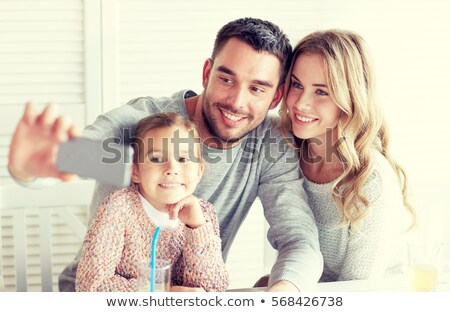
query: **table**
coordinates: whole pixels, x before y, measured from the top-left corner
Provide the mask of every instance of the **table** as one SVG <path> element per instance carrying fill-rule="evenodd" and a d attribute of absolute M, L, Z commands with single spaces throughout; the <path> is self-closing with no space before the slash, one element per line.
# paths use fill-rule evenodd
<path fill-rule="evenodd" d="M 409 291 L 406 281 L 406 277 L 402 275 L 397 275 L 392 277 L 375 280 L 362 280 L 344 281 L 336 282 L 318 283 L 314 291 L 319 292 L 392 292 L 402 292 Z M 450 272 L 444 274 L 441 276 L 437 291 L 450 292 Z M 251 288 L 231 289 L 226 291 L 235 292 L 261 292 L 267 290 L 266 286 L 257 288 Z"/>

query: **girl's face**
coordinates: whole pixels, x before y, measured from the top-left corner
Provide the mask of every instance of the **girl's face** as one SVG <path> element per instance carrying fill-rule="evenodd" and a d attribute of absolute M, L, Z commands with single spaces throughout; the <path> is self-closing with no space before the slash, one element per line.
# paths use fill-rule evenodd
<path fill-rule="evenodd" d="M 291 77 L 291 84 L 286 99 L 286 103 L 289 110 L 292 124 L 292 129 L 295 136 L 302 139 L 307 139 L 316 138 L 322 140 L 315 143 L 320 145 L 325 143 L 325 134 L 327 130 L 336 128 L 341 110 L 332 99 L 330 95 L 330 91 L 326 83 L 326 67 L 321 56 L 317 54 L 302 54 L 296 58 Z"/>
<path fill-rule="evenodd" d="M 143 143 L 140 149 L 140 158 L 137 164 L 133 164 L 133 168 L 132 181 L 139 184 L 139 191 L 144 198 L 157 209 L 166 213 L 166 205 L 177 203 L 182 199 L 193 193 L 202 176 L 204 165 L 200 163 L 199 146 L 200 143 L 191 137 L 186 129 L 178 127 L 164 127 L 147 131 L 142 139 Z"/>

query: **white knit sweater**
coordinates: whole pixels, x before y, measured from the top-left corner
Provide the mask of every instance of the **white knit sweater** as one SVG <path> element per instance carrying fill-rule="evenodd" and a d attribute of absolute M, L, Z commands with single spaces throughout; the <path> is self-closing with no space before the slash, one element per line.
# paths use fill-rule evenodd
<path fill-rule="evenodd" d="M 379 152 L 374 151 L 375 164 L 373 173 L 364 187 L 365 195 L 370 203 L 370 211 L 363 221 L 358 231 L 353 230 L 350 224 L 344 224 L 342 211 L 337 209 L 332 198 L 332 186 L 334 181 L 324 184 L 317 184 L 305 178 L 304 187 L 308 197 L 309 204 L 313 211 L 319 231 L 320 246 L 324 259 L 324 270 L 320 280 L 322 282 L 345 280 L 369 279 L 382 277 L 387 272 L 399 269 L 405 255 L 405 231 L 410 220 L 402 202 L 402 195 L 396 175 L 386 159 Z"/>

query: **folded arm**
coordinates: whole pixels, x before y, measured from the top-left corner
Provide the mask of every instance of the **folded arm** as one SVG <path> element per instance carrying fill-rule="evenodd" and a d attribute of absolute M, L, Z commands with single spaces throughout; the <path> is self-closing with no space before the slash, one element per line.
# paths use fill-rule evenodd
<path fill-rule="evenodd" d="M 205 201 L 201 201 L 201 205 L 206 219 L 206 223 L 196 229 L 185 228 L 186 244 L 183 250 L 180 261 L 176 265 L 175 271 L 176 277 L 174 281 L 176 285 L 191 287 L 200 287 L 207 291 L 224 291 L 228 287 L 229 279 L 222 257 L 218 220 L 213 205 Z"/>

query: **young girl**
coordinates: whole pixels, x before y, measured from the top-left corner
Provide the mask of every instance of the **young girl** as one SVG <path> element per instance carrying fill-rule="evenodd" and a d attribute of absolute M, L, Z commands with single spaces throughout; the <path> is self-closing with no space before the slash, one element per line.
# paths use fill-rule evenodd
<path fill-rule="evenodd" d="M 137 291 L 137 264 L 143 260 L 149 260 L 153 235 L 157 226 L 161 227 L 156 252 L 157 259 L 170 260 L 172 267 L 172 286 L 200 287 L 207 291 L 224 291 L 228 285 L 228 277 L 222 258 L 218 221 L 214 207 L 206 201 L 195 198 L 192 194 L 201 178 L 204 167 L 202 160 L 200 140 L 194 124 L 175 113 L 166 113 L 150 116 L 141 120 L 137 125 L 132 179 L 133 185 L 115 192 L 105 199 L 90 227 L 84 243 L 76 277 L 76 291 Z"/>
<path fill-rule="evenodd" d="M 320 281 L 366 279 L 380 277 L 392 266 L 399 263 L 402 256 L 399 248 L 402 234 L 406 232 L 410 219 L 406 211 L 412 216 L 412 224 L 415 224 L 415 213 L 407 199 L 407 183 L 405 172 L 391 157 L 388 146 L 389 140 L 385 123 L 374 97 L 374 81 L 373 72 L 364 41 L 359 35 L 346 31 L 332 31 L 314 32 L 302 40 L 294 49 L 293 60 L 286 82 L 285 97 L 281 110 L 281 129 L 287 138 L 294 134 L 294 144 L 300 153 L 300 169 L 305 179 L 304 187 L 318 226 L 321 250 L 324 257 L 324 270 Z"/>

